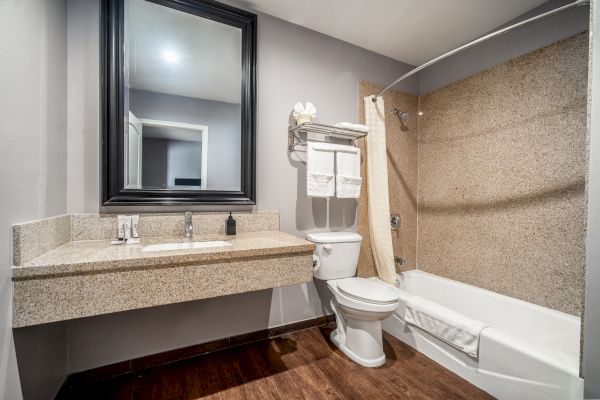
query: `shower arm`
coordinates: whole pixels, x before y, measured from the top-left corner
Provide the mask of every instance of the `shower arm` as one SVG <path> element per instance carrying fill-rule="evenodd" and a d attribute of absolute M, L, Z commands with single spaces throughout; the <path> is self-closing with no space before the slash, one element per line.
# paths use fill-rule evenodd
<path fill-rule="evenodd" d="M 590 0 L 577 0 L 571 3 L 522 21 L 480 37 L 433 59 L 411 70 L 391 83 L 375 95 L 373 96 L 372 101 L 374 102 L 388 90 L 400 82 L 415 74 L 431 65 L 474 46 L 522 27 L 543 19 L 547 18 L 574 8 L 589 5 Z"/>

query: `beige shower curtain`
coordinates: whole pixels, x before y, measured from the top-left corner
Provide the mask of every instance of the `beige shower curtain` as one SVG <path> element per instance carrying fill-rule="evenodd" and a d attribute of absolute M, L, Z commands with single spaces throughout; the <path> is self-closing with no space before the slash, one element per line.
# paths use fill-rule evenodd
<path fill-rule="evenodd" d="M 390 215 L 386 142 L 384 107 L 383 97 L 378 97 L 376 101 L 372 100 L 373 96 L 364 97 L 365 120 L 370 129 L 367 138 L 367 181 L 368 215 L 369 233 L 373 258 L 379 276 L 384 282 L 395 283 L 396 278 L 392 239 L 389 222 Z"/>

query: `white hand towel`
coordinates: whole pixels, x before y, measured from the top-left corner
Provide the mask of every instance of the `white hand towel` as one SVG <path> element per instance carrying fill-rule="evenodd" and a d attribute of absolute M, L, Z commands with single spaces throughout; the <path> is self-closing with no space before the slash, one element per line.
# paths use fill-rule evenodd
<path fill-rule="evenodd" d="M 335 126 L 340 128 L 354 130 L 360 132 L 368 133 L 369 129 L 368 125 L 349 123 L 351 122 L 340 122 L 335 125 Z"/>
<path fill-rule="evenodd" d="M 404 318 L 406 322 L 415 325 L 473 357 L 477 357 L 481 331 L 489 325 L 487 325 L 480 321 L 474 320 L 454 311 L 440 305 L 436 303 L 417 296 L 413 296 L 408 299 Z"/>
<path fill-rule="evenodd" d="M 359 198 L 362 180 L 360 176 L 360 149 L 352 146 L 343 146 L 336 151 L 336 198 Z"/>
<path fill-rule="evenodd" d="M 335 192 L 334 157 L 335 155 L 335 146 L 327 143 L 312 142 L 308 142 L 307 149 L 307 195 L 310 197 L 329 197 L 334 196 Z"/>

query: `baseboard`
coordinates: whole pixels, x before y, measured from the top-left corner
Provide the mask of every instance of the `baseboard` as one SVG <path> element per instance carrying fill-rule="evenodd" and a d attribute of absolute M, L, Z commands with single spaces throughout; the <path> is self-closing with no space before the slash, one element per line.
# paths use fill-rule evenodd
<path fill-rule="evenodd" d="M 273 338 L 284 334 L 327 324 L 336 320 L 334 314 L 307 320 L 238 335 L 209 342 L 123 361 L 75 373 L 68 376 L 62 387 L 75 387 L 120 375 L 139 372 L 145 369 L 175 362 L 208 353 L 234 347 L 261 340 Z"/>

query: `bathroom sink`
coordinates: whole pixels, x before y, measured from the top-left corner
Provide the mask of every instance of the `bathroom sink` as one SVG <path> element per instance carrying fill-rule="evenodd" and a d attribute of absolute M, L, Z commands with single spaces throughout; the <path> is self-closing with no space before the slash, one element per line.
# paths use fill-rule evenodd
<path fill-rule="evenodd" d="M 141 250 L 145 252 L 164 251 L 180 250 L 195 249 L 199 249 L 219 247 L 224 247 L 231 246 L 231 243 L 226 241 L 216 240 L 215 241 L 183 242 L 165 243 L 161 243 L 144 246 Z"/>

